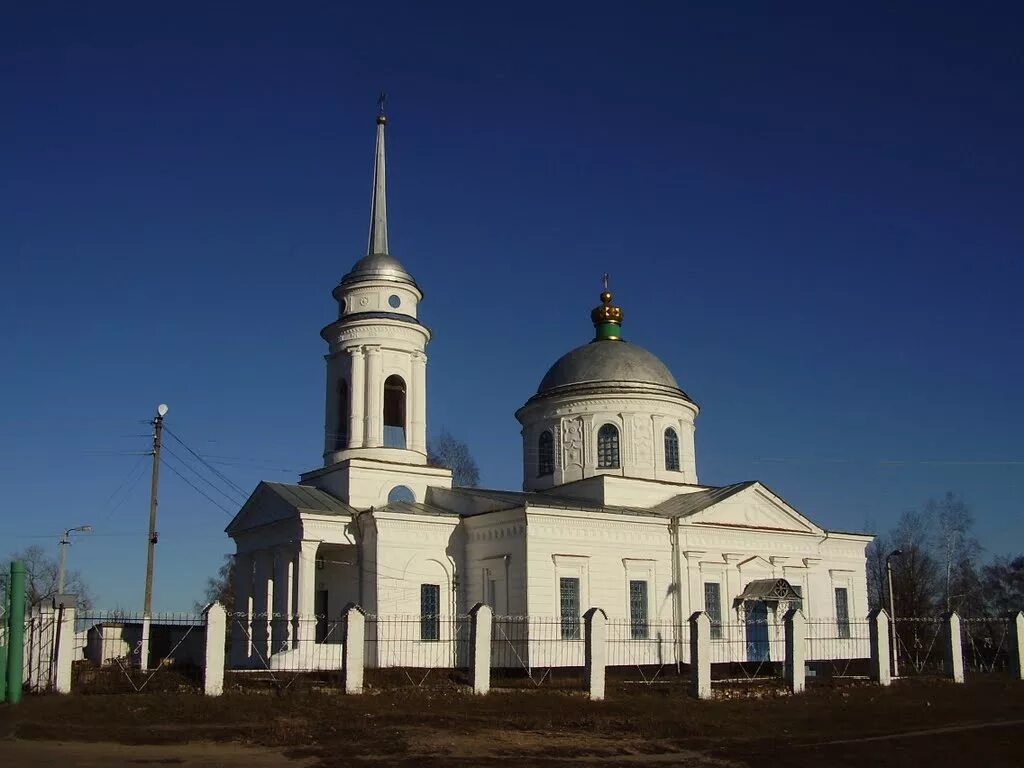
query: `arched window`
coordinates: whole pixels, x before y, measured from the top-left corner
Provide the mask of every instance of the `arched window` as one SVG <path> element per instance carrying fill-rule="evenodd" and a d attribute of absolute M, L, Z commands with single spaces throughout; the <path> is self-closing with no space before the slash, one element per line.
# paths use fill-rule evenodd
<path fill-rule="evenodd" d="M 538 476 L 552 475 L 554 471 L 554 455 L 553 436 L 551 431 L 546 430 L 540 434 L 538 441 Z"/>
<path fill-rule="evenodd" d="M 347 448 L 349 440 L 349 389 L 347 381 L 343 379 L 338 383 L 337 420 L 334 431 L 334 450 L 339 451 Z"/>
<path fill-rule="evenodd" d="M 392 448 L 406 448 L 406 386 L 404 381 L 399 375 L 391 375 L 386 380 L 384 384 L 384 446 Z"/>
<path fill-rule="evenodd" d="M 680 471 L 679 448 L 679 441 L 677 433 L 673 428 L 670 427 L 665 430 L 664 437 L 665 463 L 665 469 L 669 471 Z"/>
<path fill-rule="evenodd" d="M 415 497 L 414 493 L 409 487 L 402 485 L 397 485 L 388 493 L 388 503 L 400 502 L 413 503 L 415 502 Z"/>
<path fill-rule="evenodd" d="M 612 424 L 605 424 L 599 429 L 597 438 L 598 468 L 616 468 L 620 467 L 619 448 L 619 432 L 616 426 Z"/>

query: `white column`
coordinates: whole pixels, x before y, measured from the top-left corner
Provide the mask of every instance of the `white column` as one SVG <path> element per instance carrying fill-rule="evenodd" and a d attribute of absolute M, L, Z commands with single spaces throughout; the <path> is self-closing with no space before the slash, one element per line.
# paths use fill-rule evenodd
<path fill-rule="evenodd" d="M 412 379 L 410 431 L 408 446 L 411 450 L 426 454 L 426 355 L 421 352 L 415 352 L 412 357 Z"/>
<path fill-rule="evenodd" d="M 607 651 L 607 616 L 601 608 L 591 608 L 584 614 L 585 630 L 585 668 L 586 684 L 591 700 L 601 700 L 605 699 L 606 681 Z"/>
<path fill-rule="evenodd" d="M 208 607 L 205 612 L 206 624 L 204 671 L 204 693 L 208 696 L 220 696 L 223 692 L 225 661 L 226 614 L 223 606 L 219 603 L 215 602 Z"/>
<path fill-rule="evenodd" d="M 690 662 L 692 689 L 698 699 L 710 699 L 712 694 L 711 681 L 710 634 L 711 624 L 708 615 L 701 610 L 692 614 L 689 620 L 690 628 Z"/>
<path fill-rule="evenodd" d="M 343 665 L 344 689 L 346 694 L 361 694 L 363 690 L 365 634 L 365 615 L 360 607 L 350 604 L 346 609 L 343 615 Z"/>
<path fill-rule="evenodd" d="M 284 585 L 285 598 L 284 613 L 284 628 L 285 635 L 284 640 L 288 647 L 294 647 L 294 630 L 293 619 L 295 611 L 295 554 L 292 548 L 282 548 L 280 555 L 285 562 L 286 576 L 286 581 Z"/>
<path fill-rule="evenodd" d="M 488 694 L 490 686 L 491 642 L 493 611 L 489 606 L 483 603 L 477 603 L 469 612 L 470 620 L 470 658 L 469 662 L 470 682 L 474 693 L 480 695 Z"/>
<path fill-rule="evenodd" d="M 296 646 L 303 647 L 314 642 L 316 622 L 315 613 L 315 578 L 316 556 L 320 541 L 312 540 L 304 540 L 299 544 L 296 595 L 296 612 L 298 616 L 296 635 Z"/>
<path fill-rule="evenodd" d="M 957 613 L 954 611 L 945 617 L 943 632 L 944 673 L 956 683 L 964 683 L 964 671 L 960 619 Z"/>
<path fill-rule="evenodd" d="M 272 621 L 273 653 L 278 653 L 288 648 L 289 605 L 290 599 L 289 581 L 290 547 L 280 546 L 273 551 L 273 608 L 274 617 Z"/>
<path fill-rule="evenodd" d="M 1009 652 L 1012 671 L 1016 679 L 1024 680 L 1024 612 L 1018 611 L 1011 613 L 1008 617 L 1009 624 L 1008 631 Z"/>
<path fill-rule="evenodd" d="M 56 663 L 54 687 L 57 693 L 71 693 L 72 663 L 74 655 L 75 631 L 75 617 L 76 611 L 74 607 L 59 608 L 57 613 L 59 620 L 55 640 L 57 644 L 56 653 Z"/>
<path fill-rule="evenodd" d="M 139 668 L 144 671 L 148 669 L 149 660 L 150 630 L 151 618 L 148 614 L 144 614 L 142 622 L 141 636 L 139 648 Z"/>
<path fill-rule="evenodd" d="M 869 616 L 870 656 L 870 676 L 872 680 L 883 686 L 891 685 L 890 624 L 888 613 L 883 609 L 879 608 L 871 612 Z"/>
<path fill-rule="evenodd" d="M 364 446 L 364 428 L 366 408 L 365 395 L 365 386 L 366 368 L 364 351 L 362 347 L 354 347 L 348 350 L 351 357 L 350 390 L 349 419 L 349 448 L 359 448 Z"/>
<path fill-rule="evenodd" d="M 267 550 L 259 550 L 253 553 L 254 565 L 253 612 L 250 628 L 254 660 L 260 667 L 265 663 L 269 664 L 269 616 L 272 611 L 272 604 L 268 599 L 270 592 L 270 564 Z"/>
<path fill-rule="evenodd" d="M 380 346 L 367 346 L 366 351 L 366 359 L 364 431 L 364 447 L 379 447 L 383 445 L 383 369 L 382 352 Z"/>
<path fill-rule="evenodd" d="M 801 693 L 805 688 L 806 621 L 802 612 L 796 608 L 792 608 L 784 615 L 785 635 L 785 671 L 786 679 L 792 693 Z"/>

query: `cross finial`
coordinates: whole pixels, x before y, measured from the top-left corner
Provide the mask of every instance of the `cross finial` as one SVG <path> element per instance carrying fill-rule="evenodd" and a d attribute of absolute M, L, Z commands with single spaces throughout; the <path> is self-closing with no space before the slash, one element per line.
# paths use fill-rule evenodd
<path fill-rule="evenodd" d="M 386 92 L 381 92 L 378 99 L 377 103 L 378 109 L 378 114 L 383 115 L 385 111 L 385 106 L 387 98 Z"/>
<path fill-rule="evenodd" d="M 609 277 L 609 273 L 605 272 L 602 277 L 603 287 L 603 291 L 608 291 Z"/>

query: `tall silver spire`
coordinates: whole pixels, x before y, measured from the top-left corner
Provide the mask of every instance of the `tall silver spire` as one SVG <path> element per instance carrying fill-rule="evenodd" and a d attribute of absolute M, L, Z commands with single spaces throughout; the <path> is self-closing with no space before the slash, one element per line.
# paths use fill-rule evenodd
<path fill-rule="evenodd" d="M 387 119 L 383 111 L 384 96 L 379 102 L 380 110 L 376 120 L 377 126 L 373 190 L 371 206 L 371 214 L 367 255 L 388 254 L 388 248 L 385 151 L 385 127 Z"/>

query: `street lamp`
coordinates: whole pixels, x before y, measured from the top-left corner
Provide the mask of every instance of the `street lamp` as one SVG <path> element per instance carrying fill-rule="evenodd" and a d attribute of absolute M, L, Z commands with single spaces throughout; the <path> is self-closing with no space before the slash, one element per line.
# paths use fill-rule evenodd
<path fill-rule="evenodd" d="M 895 622 L 893 582 L 891 559 L 895 557 L 899 557 L 903 555 L 902 549 L 895 549 L 887 555 L 885 561 L 888 583 L 891 643 L 891 674 L 893 678 L 898 677 L 898 666 L 897 659 L 898 655 L 897 644 L 897 638 Z"/>
<path fill-rule="evenodd" d="M 90 532 L 93 530 L 91 525 L 83 525 L 69 529 L 65 529 L 59 543 L 61 548 L 60 551 L 60 558 L 58 584 L 58 594 L 64 594 L 65 578 L 66 547 L 70 542 L 70 534 L 76 532 Z"/>

